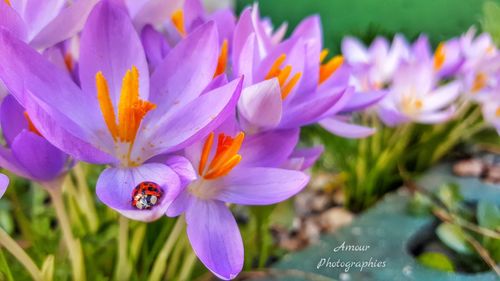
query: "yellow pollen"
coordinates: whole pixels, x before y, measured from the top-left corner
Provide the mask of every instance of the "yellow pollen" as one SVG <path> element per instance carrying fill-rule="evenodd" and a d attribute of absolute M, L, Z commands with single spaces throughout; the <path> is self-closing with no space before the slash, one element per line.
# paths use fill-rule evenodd
<path fill-rule="evenodd" d="M 423 100 L 414 96 L 410 94 L 411 95 L 405 95 L 403 96 L 401 101 L 402 111 L 406 113 L 407 114 L 412 115 L 418 113 L 423 107 Z"/>
<path fill-rule="evenodd" d="M 11 6 L 11 4 L 10 0 L 4 0 L 4 1 L 7 5 Z"/>
<path fill-rule="evenodd" d="M 123 79 L 120 99 L 118 105 L 118 119 L 116 117 L 113 105 L 111 99 L 107 82 L 101 71 L 96 74 L 96 80 L 97 96 L 100 106 L 102 114 L 109 131 L 116 143 L 118 141 L 132 144 L 135 140 L 138 130 L 143 119 L 148 112 L 156 108 L 155 104 L 140 99 L 139 94 L 139 74 L 137 69 L 134 65 L 125 75 Z"/>
<path fill-rule="evenodd" d="M 233 138 L 224 134 L 219 134 L 217 146 L 215 153 L 207 169 L 206 166 L 214 140 L 214 133 L 212 133 L 208 136 L 203 148 L 198 169 L 198 174 L 205 179 L 210 180 L 225 176 L 242 160 L 241 155 L 238 154 L 244 139 L 244 133 L 240 132 Z"/>
<path fill-rule="evenodd" d="M 434 70 L 438 71 L 439 70 L 441 69 L 446 59 L 445 46 L 445 45 L 442 41 L 438 46 L 435 52 L 434 57 Z"/>
<path fill-rule="evenodd" d="M 421 109 L 423 106 L 423 102 L 421 101 L 423 100 L 417 99 L 415 101 L 415 108 L 417 109 Z"/>
<path fill-rule="evenodd" d="M 180 9 L 179 9 L 174 12 L 173 12 L 171 16 L 171 20 L 173 24 L 179 33 L 182 37 L 186 36 L 185 26 L 184 21 L 184 15 L 182 10 Z"/>
<path fill-rule="evenodd" d="M 23 114 L 28 123 L 28 130 L 33 133 L 38 134 L 36 135 L 42 136 L 40 132 L 38 130 L 34 125 L 32 122 L 32 121 L 27 112 L 25 111 Z"/>
<path fill-rule="evenodd" d="M 500 107 L 498 107 L 495 112 L 495 116 L 498 118 L 500 118 Z"/>
<path fill-rule="evenodd" d="M 329 60 L 327 63 L 321 65 L 320 67 L 319 80 L 319 84 L 321 84 L 334 74 L 337 69 L 342 65 L 344 60 L 342 55 L 338 55 Z"/>
<path fill-rule="evenodd" d="M 488 77 L 485 73 L 481 72 L 476 75 L 471 89 L 472 93 L 475 93 L 481 90 L 485 87 L 487 83 Z"/>
<path fill-rule="evenodd" d="M 288 65 L 281 69 L 281 67 L 286 59 L 286 55 L 282 54 L 276 59 L 268 73 L 265 77 L 266 80 L 274 78 L 277 78 L 281 89 L 281 97 L 283 101 L 290 93 L 296 85 L 302 76 L 301 72 L 296 73 L 289 79 L 290 75 L 292 72 L 292 66 Z"/>
<path fill-rule="evenodd" d="M 218 62 L 216 70 L 214 74 L 214 77 L 218 76 L 226 71 L 227 62 L 228 54 L 228 41 L 226 38 L 223 42 L 218 60 Z"/>

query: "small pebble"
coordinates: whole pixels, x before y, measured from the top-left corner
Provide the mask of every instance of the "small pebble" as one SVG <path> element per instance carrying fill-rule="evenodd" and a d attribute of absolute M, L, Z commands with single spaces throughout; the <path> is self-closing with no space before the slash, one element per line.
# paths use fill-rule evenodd
<path fill-rule="evenodd" d="M 466 159 L 468 160 L 463 160 L 456 163 L 453 167 L 453 171 L 456 175 L 464 177 L 479 177 L 483 172 L 485 168 L 485 163 L 484 163 L 479 159 Z"/>

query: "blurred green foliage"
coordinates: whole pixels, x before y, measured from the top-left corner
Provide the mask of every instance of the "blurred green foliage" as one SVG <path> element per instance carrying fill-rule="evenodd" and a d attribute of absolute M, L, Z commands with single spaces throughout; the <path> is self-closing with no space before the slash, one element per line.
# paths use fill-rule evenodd
<path fill-rule="evenodd" d="M 478 26 L 482 15 L 482 4 L 488 1 L 500 3 L 500 0 L 266 0 L 258 1 L 262 15 L 270 17 L 276 27 L 285 22 L 289 22 L 289 30 L 296 26 L 298 22 L 307 16 L 314 14 L 319 14 L 322 20 L 324 31 L 325 46 L 337 52 L 340 41 L 345 35 L 354 35 L 366 40 L 375 35 L 392 35 L 396 33 L 402 33 L 411 39 L 416 37 L 421 33 L 427 33 L 434 44 L 464 32 L 472 25 Z M 253 0 L 237 0 L 237 6 L 240 11 L 245 6 L 254 2 Z"/>

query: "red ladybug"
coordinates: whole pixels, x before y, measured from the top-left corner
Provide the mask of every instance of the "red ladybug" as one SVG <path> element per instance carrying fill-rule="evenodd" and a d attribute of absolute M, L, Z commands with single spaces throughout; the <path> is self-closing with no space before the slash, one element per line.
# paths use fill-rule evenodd
<path fill-rule="evenodd" d="M 145 181 L 138 184 L 134 189 L 132 193 L 132 206 L 136 207 L 136 208 L 141 210 L 146 209 L 150 209 L 158 203 L 160 198 L 164 194 L 161 188 L 157 183 Z"/>

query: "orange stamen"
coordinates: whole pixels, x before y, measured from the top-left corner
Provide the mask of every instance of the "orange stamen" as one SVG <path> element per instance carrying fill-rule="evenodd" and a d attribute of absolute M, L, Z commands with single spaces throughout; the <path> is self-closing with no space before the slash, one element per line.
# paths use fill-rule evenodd
<path fill-rule="evenodd" d="M 171 16 L 171 20 L 173 24 L 179 33 L 182 37 L 186 36 L 185 26 L 184 21 L 184 15 L 182 10 L 180 9 L 178 10 L 176 10 Z"/>
<path fill-rule="evenodd" d="M 27 112 L 25 111 L 23 114 L 28 123 L 28 130 L 40 136 L 42 136 L 40 132 L 38 130 L 34 125 Z"/>
<path fill-rule="evenodd" d="M 495 112 L 495 116 L 499 118 L 500 118 L 500 108 L 499 106 Z"/>
<path fill-rule="evenodd" d="M 320 63 L 324 63 L 323 62 L 329 53 L 329 50 L 327 49 L 323 49 L 320 54 Z"/>
<path fill-rule="evenodd" d="M 212 132 L 211 132 L 208 137 L 204 144 L 202 153 L 199 165 L 198 172 L 200 175 L 204 172 L 206 164 L 207 161 L 210 153 L 210 150 L 213 144 L 214 137 L 214 133 Z"/>
<path fill-rule="evenodd" d="M 423 107 L 423 103 L 422 100 L 418 99 L 416 100 L 415 101 L 415 108 L 420 109 Z"/>
<path fill-rule="evenodd" d="M 342 65 L 344 60 L 342 55 L 338 55 L 340 56 L 336 56 L 331 59 L 326 63 L 320 66 L 319 83 L 320 84 L 321 84 L 325 81 Z"/>
<path fill-rule="evenodd" d="M 210 152 L 213 143 L 214 135 L 213 133 L 210 134 L 205 142 L 200 161 L 198 173 L 208 180 L 215 179 L 226 175 L 242 160 L 241 155 L 238 154 L 244 139 L 244 132 L 239 132 L 234 139 L 224 134 L 220 134 L 218 137 L 218 141 L 216 151 L 206 172 L 205 173 L 205 168 Z"/>
<path fill-rule="evenodd" d="M 214 74 L 214 77 L 219 76 L 217 75 L 223 74 L 226 70 L 228 54 L 228 41 L 226 38 L 223 42 L 218 60 L 218 62 L 216 70 Z"/>
<path fill-rule="evenodd" d="M 4 0 L 4 1 L 7 5 L 11 6 L 11 4 L 10 0 Z"/>
<path fill-rule="evenodd" d="M 439 43 L 434 55 L 434 69 L 437 71 L 441 69 L 445 61 L 446 57 L 445 48 L 445 44 L 443 43 Z"/>
<path fill-rule="evenodd" d="M 70 53 L 66 53 L 64 57 L 64 62 L 67 69 L 67 70 L 72 71 L 74 66 L 74 64 L 72 56 Z"/>
<path fill-rule="evenodd" d="M 268 73 L 265 78 L 266 80 L 274 78 L 277 78 L 281 89 L 281 97 L 283 101 L 286 98 L 296 85 L 302 76 L 301 72 L 296 73 L 292 78 L 288 79 L 292 71 L 292 66 L 288 65 L 281 69 L 282 65 L 286 59 L 286 55 L 282 53 L 276 60 L 271 67 L 270 71 Z"/>
<path fill-rule="evenodd" d="M 132 144 L 135 140 L 140 125 L 146 114 L 157 106 L 154 104 L 139 98 L 139 74 L 137 69 L 134 65 L 132 69 L 128 70 L 123 79 L 120 99 L 118 105 L 118 119 L 116 117 L 113 105 L 111 99 L 107 82 L 101 71 L 96 74 L 96 80 L 97 96 L 105 122 L 115 142 L 118 141 Z"/>
<path fill-rule="evenodd" d="M 471 89 L 472 93 L 475 93 L 479 91 L 485 87 L 487 83 L 488 79 L 488 76 L 484 73 L 481 72 L 476 75 Z"/>

